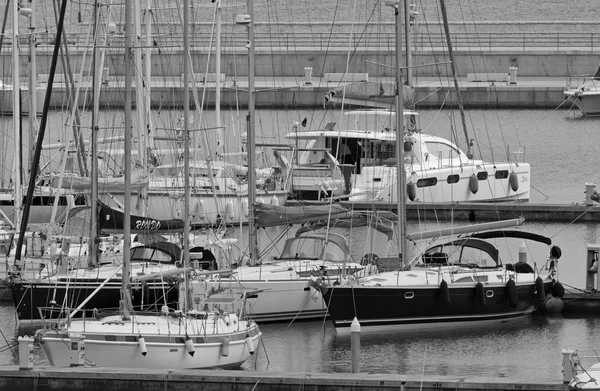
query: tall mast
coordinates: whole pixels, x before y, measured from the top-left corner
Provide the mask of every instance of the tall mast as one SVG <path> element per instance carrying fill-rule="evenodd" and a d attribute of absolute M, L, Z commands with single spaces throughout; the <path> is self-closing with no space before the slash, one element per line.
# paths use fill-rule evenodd
<path fill-rule="evenodd" d="M 464 133 L 466 138 L 467 146 L 467 156 L 470 160 L 473 158 L 472 143 L 469 138 L 464 110 L 464 106 L 462 101 L 462 97 L 460 93 L 455 62 L 453 56 L 453 50 L 451 41 L 447 15 L 445 4 L 445 0 L 440 0 L 440 4 L 443 20 L 443 24 L 448 48 L 448 52 L 451 64 L 450 63 L 455 88 L 458 99 L 458 104 Z"/>
<path fill-rule="evenodd" d="M 249 236 L 249 264 L 254 266 L 257 262 L 258 252 L 257 233 L 254 218 L 254 213 L 253 206 L 256 200 L 255 173 L 255 123 L 254 90 L 255 79 L 254 70 L 255 66 L 254 51 L 254 9 L 253 0 L 247 0 L 248 11 L 247 20 L 242 22 L 248 29 L 248 40 L 247 44 L 248 52 L 248 120 L 247 143 L 248 173 L 248 206 Z"/>
<path fill-rule="evenodd" d="M 216 151 L 217 159 L 224 151 L 223 131 L 221 128 L 220 106 L 221 94 L 221 18 L 222 14 L 221 5 L 221 0 L 216 0 L 215 4 L 216 10 L 216 45 L 215 68 L 216 79 L 215 92 L 215 110 L 217 134 L 217 140 Z"/>
<path fill-rule="evenodd" d="M 29 128 L 30 145 L 33 145 L 33 140 L 35 140 L 37 135 L 37 91 L 37 75 L 36 44 L 35 25 L 36 21 L 35 16 L 36 15 L 35 6 L 33 0 L 29 0 L 30 13 L 29 18 L 30 23 L 29 30 L 29 47 L 30 55 L 29 59 L 30 65 L 30 76 L 29 85 L 30 101 L 29 114 L 30 130 Z M 33 159 L 29 158 L 30 162 Z"/>
<path fill-rule="evenodd" d="M 125 1 L 125 84 L 124 117 L 125 123 L 124 138 L 124 224 L 123 265 L 121 295 L 122 300 L 121 307 L 124 319 L 128 319 L 130 315 L 130 307 L 131 299 L 129 290 L 130 270 L 131 228 L 131 164 L 131 141 L 132 137 L 131 133 L 132 117 L 131 109 L 132 99 L 132 43 L 133 39 L 132 32 L 132 1 Z"/>
<path fill-rule="evenodd" d="M 32 167 L 29 178 L 29 183 L 26 197 L 27 201 L 24 206 L 20 226 L 20 232 L 15 249 L 16 251 L 14 263 L 18 268 L 20 266 L 22 246 L 29 216 L 31 204 L 35 187 L 37 173 L 39 165 L 41 153 L 50 104 L 50 100 L 52 93 L 53 84 L 57 63 L 65 16 L 67 0 L 63 0 L 58 21 L 56 39 L 54 43 L 53 53 L 49 71 L 47 86 L 42 113 L 41 121 L 36 144 L 33 150 L 34 156 L 32 163 Z M 18 76 L 18 65 L 13 70 Z M 13 28 L 19 28 L 17 23 Z M 16 23 L 16 14 L 14 20 Z M 20 196 L 20 189 L 18 195 Z M 15 1 L 15 7 L 17 2 Z"/>
<path fill-rule="evenodd" d="M 183 0 L 183 56 L 184 64 L 183 68 L 184 96 L 184 130 L 183 134 L 184 140 L 184 211 L 183 218 L 184 222 L 183 237 L 183 260 L 185 268 L 189 267 L 190 263 L 189 256 L 189 235 L 190 231 L 189 218 L 190 205 L 189 194 L 189 182 L 190 178 L 189 159 L 189 118 L 190 114 L 189 101 L 189 70 L 190 66 L 189 59 L 189 35 L 188 31 L 189 27 L 188 13 L 189 9 L 189 0 Z M 191 305 L 190 289 L 188 289 L 189 279 L 189 273 L 185 272 L 185 288 L 184 307 L 187 311 Z"/>
<path fill-rule="evenodd" d="M 412 76 L 412 40 L 410 20 L 411 15 L 410 8 L 410 0 L 403 0 L 404 4 L 404 15 L 405 39 L 406 67 L 406 84 L 411 85 L 413 81 Z"/>
<path fill-rule="evenodd" d="M 145 95 L 150 95 L 146 89 L 149 79 L 148 74 L 145 81 L 142 72 L 142 45 L 141 18 L 141 9 L 140 0 L 134 0 L 134 27 L 135 47 L 133 53 L 136 66 L 135 73 L 136 99 L 135 98 L 136 108 L 136 134 L 138 141 L 138 156 L 139 162 L 146 170 L 148 165 L 147 152 L 147 118 L 146 113 L 149 109 L 146 105 Z M 135 212 L 140 215 L 146 216 L 147 212 L 147 188 L 143 187 L 140 191 L 140 197 L 137 204 L 141 206 Z"/>
<path fill-rule="evenodd" d="M 93 102 L 91 121 L 91 187 L 91 221 L 96 221 L 97 216 L 98 184 L 98 162 L 97 158 L 98 154 L 97 149 L 99 127 L 98 126 L 100 88 L 100 61 L 98 45 L 100 44 L 100 3 L 96 0 L 94 3 L 94 34 L 92 60 L 93 78 L 92 82 Z M 88 266 L 96 266 L 98 251 L 96 243 L 97 233 L 97 224 L 90 224 L 90 250 L 88 262 Z"/>
<path fill-rule="evenodd" d="M 406 183 L 404 161 L 404 151 L 403 96 L 404 87 L 402 72 L 402 45 L 400 0 L 386 0 L 386 4 L 394 9 L 396 33 L 396 89 L 395 87 L 396 96 L 395 100 L 396 106 L 396 135 L 397 199 L 398 227 L 398 240 L 399 250 L 402 261 L 402 266 L 405 267 L 407 263 L 406 213 L 405 204 Z"/>
<path fill-rule="evenodd" d="M 14 147 L 14 161 L 13 165 L 15 174 L 14 179 L 14 194 L 15 198 L 14 205 L 14 216 L 15 226 L 19 227 L 21 220 L 21 213 L 23 197 L 22 192 L 22 169 L 20 161 L 20 155 L 18 152 L 22 147 L 21 143 L 20 126 L 20 91 L 19 57 L 18 36 L 19 24 L 18 20 L 19 12 L 19 5 L 17 0 L 13 0 L 12 9 L 12 55 L 13 65 L 12 69 L 13 99 L 13 113 Z"/>

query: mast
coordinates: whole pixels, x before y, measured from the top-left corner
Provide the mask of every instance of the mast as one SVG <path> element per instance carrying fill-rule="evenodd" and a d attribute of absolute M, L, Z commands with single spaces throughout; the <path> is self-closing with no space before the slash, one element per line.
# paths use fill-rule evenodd
<path fill-rule="evenodd" d="M 99 129 L 98 125 L 100 86 L 99 82 L 101 73 L 100 66 L 99 49 L 98 49 L 100 34 L 100 3 L 96 0 L 94 3 L 94 32 L 92 60 L 92 70 L 93 74 L 92 87 L 93 103 L 91 121 L 91 221 L 95 222 L 98 214 L 98 206 L 97 202 L 98 198 L 98 162 L 97 158 L 98 154 L 97 147 Z M 97 239 L 97 224 L 92 223 L 90 226 L 90 240 L 91 238 L 88 266 L 93 267 L 97 265 L 98 256 Z"/>
<path fill-rule="evenodd" d="M 22 148 L 21 144 L 20 125 L 20 90 L 19 57 L 18 36 L 19 24 L 18 19 L 19 11 L 19 6 L 18 1 L 14 0 L 12 6 L 12 53 L 13 67 L 12 71 L 13 97 L 13 118 L 14 152 L 14 161 L 13 166 L 15 171 L 14 190 L 14 216 L 15 226 L 19 226 L 21 221 L 21 213 L 23 197 L 22 192 L 21 174 L 22 170 L 18 151 Z M 17 256 L 20 260 L 20 255 L 18 252 Z M 22 242 L 21 237 L 19 240 Z"/>
<path fill-rule="evenodd" d="M 63 0 L 58 21 L 56 39 L 54 45 L 52 59 L 49 71 L 49 75 L 43 108 L 41 121 L 37 141 L 35 146 L 31 172 L 29 178 L 29 184 L 27 190 L 26 200 L 20 225 L 20 233 L 17 241 L 15 258 L 14 263 L 19 266 L 21 258 L 21 252 L 25 233 L 29 217 L 31 202 L 33 196 L 42 147 L 44 137 L 52 91 L 54 77 L 56 70 L 57 63 L 64 23 L 67 0 Z M 16 40 L 13 36 L 13 50 L 15 50 Z M 18 65 L 13 70 L 18 76 Z M 14 24 L 13 29 L 18 28 L 18 24 Z M 14 2 L 15 10 L 18 5 L 16 1 Z M 20 195 L 20 180 L 18 181 L 19 187 L 19 197 Z M 16 11 L 13 20 L 16 22 Z"/>
<path fill-rule="evenodd" d="M 402 46 L 400 0 L 386 0 L 386 5 L 390 6 L 394 9 L 396 33 L 396 86 L 395 91 L 396 95 L 395 99 L 396 111 L 396 136 L 397 200 L 398 226 L 398 245 L 403 268 L 407 263 L 406 212 L 405 208 L 406 188 L 406 176 L 404 164 L 404 151 L 403 96 L 404 85 L 401 67 L 402 65 Z"/>
<path fill-rule="evenodd" d="M 125 83 L 124 118 L 125 122 L 124 137 L 124 206 L 123 263 L 121 297 L 121 308 L 124 319 L 129 319 L 131 298 L 129 290 L 130 272 L 131 226 L 131 203 L 130 199 L 131 195 L 131 124 L 132 116 L 131 110 L 132 98 L 132 43 L 133 39 L 132 32 L 132 1 L 125 1 Z"/>
<path fill-rule="evenodd" d="M 190 231 L 189 216 L 190 207 L 189 190 L 190 171 L 189 166 L 189 117 L 190 113 L 189 102 L 189 70 L 190 66 L 189 59 L 189 35 L 188 31 L 189 27 L 188 13 L 189 9 L 189 0 L 183 0 L 183 55 L 184 109 L 184 130 L 183 134 L 184 140 L 184 211 L 183 218 L 184 222 L 183 235 L 183 258 L 184 268 L 188 268 L 190 263 L 189 256 L 189 235 Z M 185 286 L 184 307 L 186 311 L 191 307 L 192 303 L 190 295 L 191 293 L 188 287 L 190 275 L 186 271 L 184 281 Z"/>
<path fill-rule="evenodd" d="M 412 40 L 410 19 L 411 17 L 410 4 L 410 0 L 404 0 L 404 16 L 405 38 L 405 47 L 406 59 L 405 63 L 407 68 L 406 69 L 406 84 L 410 86 L 413 80 L 412 75 L 413 71 L 411 66 L 412 64 Z"/>
<path fill-rule="evenodd" d="M 29 23 L 30 21 L 29 30 L 29 56 L 30 68 L 29 87 L 30 99 L 29 116 L 30 130 L 29 128 L 30 145 L 33 145 L 34 140 L 36 139 L 37 131 L 37 88 L 37 72 L 36 47 L 35 24 L 35 16 L 36 12 L 33 0 L 29 0 L 30 8 Z"/>
<path fill-rule="evenodd" d="M 215 4 L 216 10 L 216 22 L 215 22 L 217 30 L 216 35 L 216 45 L 215 68 L 216 79 L 215 92 L 215 110 L 217 134 L 217 138 L 216 153 L 217 157 L 224 154 L 223 131 L 221 128 L 220 108 L 221 90 L 221 18 L 222 14 L 221 5 L 221 0 L 216 0 Z"/>
<path fill-rule="evenodd" d="M 134 26 L 135 30 L 134 35 L 135 39 L 134 58 L 134 63 L 136 64 L 135 75 L 136 96 L 135 100 L 136 108 L 136 134 L 138 141 L 138 161 L 148 172 L 148 158 L 147 154 L 148 148 L 147 132 L 148 126 L 146 113 L 149 111 L 149 106 L 146 106 L 146 96 L 150 95 L 147 89 L 149 85 L 149 74 L 145 74 L 146 80 L 142 72 L 142 55 L 142 45 L 141 12 L 141 7 L 140 0 L 134 0 Z M 136 213 L 142 216 L 147 216 L 147 207 L 148 189 L 145 187 L 140 190 L 138 201 L 136 208 Z M 143 68 L 147 71 L 145 64 Z"/>
<path fill-rule="evenodd" d="M 256 201 L 255 174 L 255 129 L 254 96 L 254 69 L 255 65 L 254 56 L 254 29 L 253 25 L 254 13 L 254 9 L 253 0 L 247 0 L 248 15 L 237 15 L 234 23 L 246 26 L 248 30 L 248 40 L 246 46 L 248 49 L 248 95 L 247 140 L 248 178 L 248 210 L 249 232 L 249 264 L 254 266 L 257 262 L 258 248 L 257 237 L 257 233 L 254 218 L 254 212 L 253 207 Z"/>
<path fill-rule="evenodd" d="M 469 159 L 473 158 L 472 146 L 472 142 L 469 138 L 463 104 L 462 99 L 460 92 L 457 75 L 455 62 L 453 56 L 453 52 L 446 10 L 445 4 L 445 0 L 440 0 L 441 13 L 442 13 L 444 29 L 448 48 L 449 58 L 450 58 L 452 74 L 455 88 L 458 99 L 459 112 L 460 112 L 463 129 L 466 138 L 467 146 L 467 150 L 466 154 Z"/>

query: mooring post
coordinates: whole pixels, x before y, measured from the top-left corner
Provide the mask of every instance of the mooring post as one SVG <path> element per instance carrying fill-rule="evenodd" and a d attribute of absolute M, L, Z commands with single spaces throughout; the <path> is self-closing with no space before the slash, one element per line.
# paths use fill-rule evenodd
<path fill-rule="evenodd" d="M 19 369 L 24 370 L 33 369 L 33 348 L 34 338 L 29 336 L 24 336 L 22 337 L 18 337 L 19 353 Z"/>
<path fill-rule="evenodd" d="M 568 384 L 573 378 L 573 369 L 571 363 L 570 357 L 571 355 L 574 351 L 573 349 L 563 349 L 562 352 L 562 357 L 563 355 L 562 362 L 563 384 Z"/>
<path fill-rule="evenodd" d="M 360 373 L 360 324 L 357 318 L 355 317 L 352 322 L 351 327 L 351 355 L 352 373 Z"/>

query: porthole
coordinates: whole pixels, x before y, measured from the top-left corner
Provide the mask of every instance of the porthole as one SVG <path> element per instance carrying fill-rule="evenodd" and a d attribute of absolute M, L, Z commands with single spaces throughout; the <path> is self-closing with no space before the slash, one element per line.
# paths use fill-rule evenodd
<path fill-rule="evenodd" d="M 404 297 L 406 299 L 413 299 L 414 297 L 414 292 L 405 292 Z"/>
<path fill-rule="evenodd" d="M 477 173 L 477 179 L 481 181 L 483 180 L 487 180 L 488 176 L 488 173 L 485 171 Z"/>
<path fill-rule="evenodd" d="M 447 183 L 450 184 L 458 183 L 460 178 L 458 174 L 452 174 L 454 175 L 449 175 L 447 178 Z"/>
<path fill-rule="evenodd" d="M 498 170 L 500 171 L 496 171 L 495 175 L 495 179 L 506 179 L 509 177 L 509 173 L 508 170 Z"/>

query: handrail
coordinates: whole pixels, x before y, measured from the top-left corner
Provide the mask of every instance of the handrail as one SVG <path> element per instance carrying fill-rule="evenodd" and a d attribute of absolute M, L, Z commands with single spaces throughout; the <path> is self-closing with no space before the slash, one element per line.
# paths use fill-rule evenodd
<path fill-rule="evenodd" d="M 451 34 L 452 46 L 458 50 L 595 50 L 600 46 L 600 32 L 515 32 L 481 32 L 475 33 L 457 32 Z M 353 50 L 392 50 L 395 44 L 393 31 L 371 32 L 295 32 L 273 33 L 256 31 L 255 36 L 255 45 L 257 49 L 290 50 L 313 49 L 321 50 L 346 49 L 351 46 Z M 418 51 L 445 50 L 445 37 L 442 33 L 416 32 L 412 38 L 413 48 Z M 153 38 L 157 50 L 167 48 L 180 49 L 183 35 L 173 32 L 164 34 L 155 34 Z M 222 47 L 245 49 L 247 36 L 243 33 L 226 32 L 221 35 Z M 191 47 L 197 49 L 210 47 L 210 31 L 195 31 L 190 33 Z M 53 44 L 55 33 L 36 33 L 38 49 Z M 84 47 L 85 37 L 83 33 L 70 33 L 68 37 L 69 43 L 75 48 Z M 107 42 L 108 47 L 122 48 L 124 43 L 123 35 L 111 34 Z M 11 40 L 6 37 L 2 44 L 10 48 Z M 27 36 L 20 36 L 22 46 L 26 44 Z"/>

